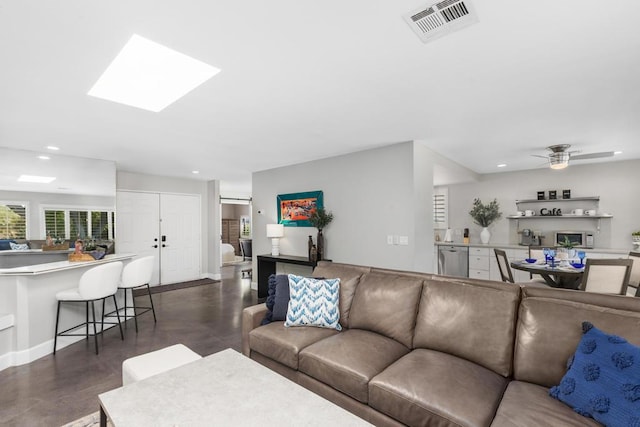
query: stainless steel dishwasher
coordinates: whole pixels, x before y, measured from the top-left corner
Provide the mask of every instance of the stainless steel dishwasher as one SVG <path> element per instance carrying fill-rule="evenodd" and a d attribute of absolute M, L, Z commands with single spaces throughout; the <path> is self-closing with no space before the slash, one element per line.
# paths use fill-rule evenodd
<path fill-rule="evenodd" d="M 447 246 L 441 245 L 438 250 L 438 273 L 444 275 L 460 277 L 468 277 L 469 273 L 468 266 L 468 247 L 460 246 Z"/>

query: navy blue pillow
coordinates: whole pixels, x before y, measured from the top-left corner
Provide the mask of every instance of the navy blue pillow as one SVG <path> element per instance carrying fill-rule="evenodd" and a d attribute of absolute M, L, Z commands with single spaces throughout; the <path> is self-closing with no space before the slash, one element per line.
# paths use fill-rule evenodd
<path fill-rule="evenodd" d="M 0 239 L 0 250 L 11 250 L 10 242 L 11 243 L 18 243 L 14 240 L 10 239 Z"/>
<path fill-rule="evenodd" d="M 265 316 L 261 322 L 261 325 L 265 325 L 272 322 L 273 310 L 275 301 L 276 283 L 276 274 L 271 274 L 268 279 L 268 295 L 265 302 L 267 310 Z"/>
<path fill-rule="evenodd" d="M 582 322 L 583 336 L 570 362 L 570 367 L 558 386 L 552 387 L 549 392 L 551 396 L 572 407 L 578 414 L 595 419 L 607 426 L 640 426 L 640 347 L 631 344 L 621 337 L 604 333 L 588 322 Z"/>
<path fill-rule="evenodd" d="M 285 321 L 290 297 L 289 288 L 289 282 L 288 275 L 277 275 L 275 278 L 275 300 L 273 310 L 272 321 Z"/>

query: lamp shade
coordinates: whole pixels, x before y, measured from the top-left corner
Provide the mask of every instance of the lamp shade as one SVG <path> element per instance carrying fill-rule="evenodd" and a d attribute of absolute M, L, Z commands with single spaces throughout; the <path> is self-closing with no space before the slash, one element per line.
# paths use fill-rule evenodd
<path fill-rule="evenodd" d="M 266 227 L 267 233 L 267 237 L 270 238 L 279 238 L 284 236 L 284 225 L 282 224 L 267 224 Z"/>

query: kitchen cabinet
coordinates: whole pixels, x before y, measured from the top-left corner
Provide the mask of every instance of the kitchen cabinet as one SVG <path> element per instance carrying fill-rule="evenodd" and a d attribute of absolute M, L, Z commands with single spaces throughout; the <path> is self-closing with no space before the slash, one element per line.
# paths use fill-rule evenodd
<path fill-rule="evenodd" d="M 493 280 L 501 281 L 502 280 L 493 248 L 469 247 L 469 277 L 478 279 Z M 506 253 L 509 261 L 518 260 L 528 258 L 528 249 L 516 249 L 502 248 Z M 521 271 L 512 270 L 513 277 L 515 282 L 527 282 L 530 278 L 528 273 Z"/>

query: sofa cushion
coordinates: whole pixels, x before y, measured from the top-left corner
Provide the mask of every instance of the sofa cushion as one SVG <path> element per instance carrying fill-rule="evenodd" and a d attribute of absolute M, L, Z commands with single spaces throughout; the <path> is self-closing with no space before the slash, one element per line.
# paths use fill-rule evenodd
<path fill-rule="evenodd" d="M 252 330 L 249 334 L 249 343 L 251 351 L 255 351 L 293 369 L 298 369 L 298 356 L 300 351 L 306 347 L 318 341 L 338 333 L 337 331 L 333 329 L 310 327 L 285 328 L 283 322 L 273 322 Z"/>
<path fill-rule="evenodd" d="M 396 341 L 384 336 L 369 331 L 350 329 L 309 346 L 301 351 L 299 357 L 299 370 L 304 373 L 364 403 L 368 402 L 368 383 L 372 378 L 409 351 L 409 349 Z"/>
<path fill-rule="evenodd" d="M 606 425 L 640 425 L 640 347 L 630 344 L 624 338 L 601 331 L 589 322 L 583 322 L 583 336 L 570 363 L 569 369 L 559 385 L 550 388 L 549 395 L 567 404 L 578 413 L 595 419 Z"/>
<path fill-rule="evenodd" d="M 425 280 L 417 320 L 413 344 L 414 348 L 424 348 L 436 350 L 455 355 L 477 363 L 505 377 L 511 375 L 512 369 L 513 345 L 517 312 L 520 298 L 520 290 L 518 286 L 506 285 L 497 288 L 443 281 Z"/>
<path fill-rule="evenodd" d="M 529 382 L 549 387 L 559 384 L 566 371 L 567 360 L 574 352 L 582 336 L 581 322 L 588 321 L 609 332 L 627 338 L 632 344 L 640 345 L 640 299 L 621 296 L 609 296 L 597 294 L 583 295 L 588 292 L 564 290 L 569 298 L 573 293 L 582 298 L 592 297 L 592 301 L 623 300 L 620 304 L 636 303 L 637 311 L 620 310 L 604 306 L 553 298 L 527 297 L 521 302 L 517 328 L 514 361 L 514 379 Z"/>
<path fill-rule="evenodd" d="M 395 340 L 410 348 L 412 343 L 417 311 L 423 282 L 423 278 L 403 277 L 392 274 L 378 273 L 368 273 L 361 278 L 353 299 L 349 320 L 351 328 L 362 329 L 379 333 Z"/>
<path fill-rule="evenodd" d="M 289 290 L 290 296 L 285 323 L 285 327 L 308 325 L 335 329 L 339 331 L 342 330 L 339 320 L 339 297 L 340 279 L 320 279 L 310 278 L 289 274 L 288 278 L 289 282 Z"/>
<path fill-rule="evenodd" d="M 499 405 L 496 415 L 490 427 L 520 427 L 543 426 L 592 427 L 601 426 L 598 422 L 584 417 L 576 413 L 567 406 L 550 397 L 547 388 L 539 385 L 518 381 L 511 381 L 508 386 Z"/>
<path fill-rule="evenodd" d="M 312 276 L 318 278 L 341 278 L 339 303 L 340 317 L 340 324 L 345 328 L 349 328 L 349 318 L 352 301 L 361 276 L 370 271 L 370 267 L 365 267 L 324 261 L 320 261 L 314 270 Z"/>
<path fill-rule="evenodd" d="M 10 242 L 11 243 L 16 243 L 16 241 L 12 239 L 0 239 L 0 250 L 11 250 Z"/>
<path fill-rule="evenodd" d="M 508 380 L 492 371 L 474 363 L 452 355 L 427 349 L 416 349 L 400 359 L 371 380 L 369 384 L 369 406 L 390 416 L 405 424 L 416 426 L 488 426 L 492 420 L 508 381 Z"/>

